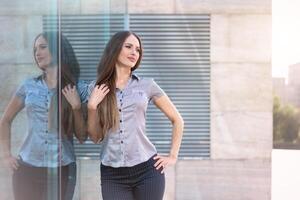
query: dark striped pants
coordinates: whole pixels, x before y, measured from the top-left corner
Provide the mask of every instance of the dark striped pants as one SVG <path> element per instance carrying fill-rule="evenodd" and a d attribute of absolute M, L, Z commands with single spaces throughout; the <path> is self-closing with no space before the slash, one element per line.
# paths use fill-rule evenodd
<path fill-rule="evenodd" d="M 156 170 L 154 166 L 155 161 L 152 156 L 148 161 L 143 163 L 136 165 L 132 167 L 125 167 L 115 168 L 107 166 L 101 164 L 101 184 L 102 194 L 103 200 L 162 200 L 163 198 L 165 186 L 165 179 L 164 174 L 161 174 L 161 170 Z"/>
<path fill-rule="evenodd" d="M 70 200 L 72 199 L 76 182 L 76 163 L 72 163 L 66 166 L 61 167 L 62 176 L 59 176 L 59 168 L 33 167 L 19 162 L 19 168 L 13 172 L 13 188 L 15 200 Z M 61 198 L 60 199 L 59 193 L 61 189 Z"/>

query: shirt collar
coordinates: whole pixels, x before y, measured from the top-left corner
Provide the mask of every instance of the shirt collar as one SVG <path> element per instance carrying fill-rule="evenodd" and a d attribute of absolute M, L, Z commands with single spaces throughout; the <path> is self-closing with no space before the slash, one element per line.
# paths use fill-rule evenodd
<path fill-rule="evenodd" d="M 127 84 L 124 89 L 134 81 L 132 80 L 136 80 L 139 81 L 140 79 L 141 78 L 137 75 L 133 73 L 131 73 L 130 78 Z M 116 87 L 117 90 L 121 90 L 120 89 Z"/>
<path fill-rule="evenodd" d="M 139 81 L 140 79 L 140 77 L 134 73 L 132 73 L 131 76 L 131 78 L 135 79 Z"/>

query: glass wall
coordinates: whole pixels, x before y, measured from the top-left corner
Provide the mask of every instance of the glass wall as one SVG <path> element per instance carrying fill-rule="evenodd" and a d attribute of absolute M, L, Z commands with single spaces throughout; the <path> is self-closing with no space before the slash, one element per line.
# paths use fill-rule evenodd
<path fill-rule="evenodd" d="M 1 32 L 0 62 L 1 72 L 0 77 L 3 82 L 0 87 L 1 143 L 0 178 L 0 199 L 47 199 L 51 200 L 60 199 L 100 199 L 100 186 L 99 157 L 90 160 L 90 156 L 83 156 L 77 160 L 76 155 L 80 155 L 80 143 L 84 142 L 95 148 L 94 152 L 99 153 L 99 145 L 93 145 L 87 137 L 84 123 L 86 116 L 85 109 L 87 94 L 87 87 L 90 81 L 95 79 L 97 65 L 105 44 L 113 33 L 124 29 L 123 15 L 111 15 L 111 9 L 116 7 L 108 0 L 84 1 L 56 0 L 26 1 L 4 1 L 0 3 L 1 14 L 0 18 Z M 118 8 L 124 15 L 125 1 L 118 1 Z M 78 97 L 79 96 L 80 114 L 72 112 L 73 107 L 78 105 Z M 71 86 L 76 86 L 79 95 L 71 95 Z M 77 150 L 75 156 L 74 145 Z M 117 18 L 120 22 L 115 22 Z"/>
<path fill-rule="evenodd" d="M 179 15 L 172 13 L 140 14 L 136 12 L 128 14 L 128 0 L 58 0 L 24 1 L 20 0 L 10 1 L 5 0 L 0 2 L 1 47 L 0 62 L 1 72 L 0 77 L 3 82 L 0 86 L 0 108 L 1 124 L 0 199 L 40 199 L 54 200 L 59 199 L 101 199 L 100 166 L 100 152 L 101 144 L 95 144 L 87 137 L 86 126 L 86 108 L 89 84 L 97 78 L 97 66 L 107 41 L 116 32 L 129 29 L 137 33 L 143 41 L 144 53 L 141 65 L 136 71 L 137 75 L 155 80 L 172 100 L 185 120 L 185 132 L 179 158 L 198 160 L 209 159 L 211 155 L 210 148 L 210 14 Z M 171 147 L 172 128 L 170 122 L 164 114 L 151 103 L 147 113 L 147 134 L 157 149 L 159 154 L 167 155 Z M 175 167 L 169 170 L 170 174 L 165 194 L 166 199 L 174 199 L 175 193 L 176 176 Z M 133 2 L 131 7 L 138 10 L 139 4 Z"/>
<path fill-rule="evenodd" d="M 0 23 L 2 28 L 1 35 L 0 59 L 1 77 L 2 82 L 0 90 L 1 96 L 0 110 L 1 116 L 1 152 L 0 175 L 0 199 L 59 199 L 62 195 L 60 191 L 61 185 L 60 140 L 60 135 L 58 129 L 58 88 L 57 84 L 58 70 L 58 62 L 59 58 L 57 56 L 59 39 L 56 34 L 47 34 L 41 35 L 43 28 L 43 15 L 58 15 L 58 5 L 56 1 L 45 0 L 39 1 L 5 1 L 0 2 L 1 17 L 0 15 Z"/>

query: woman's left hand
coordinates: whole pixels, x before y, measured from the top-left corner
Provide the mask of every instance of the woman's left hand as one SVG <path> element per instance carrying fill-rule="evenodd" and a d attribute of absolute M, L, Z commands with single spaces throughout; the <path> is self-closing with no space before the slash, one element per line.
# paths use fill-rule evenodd
<path fill-rule="evenodd" d="M 157 161 L 155 162 L 154 166 L 158 171 L 161 167 L 162 168 L 161 173 L 164 173 L 166 167 L 171 166 L 176 164 L 177 158 L 170 156 L 162 156 L 158 155 L 153 158 L 153 159 Z"/>
<path fill-rule="evenodd" d="M 62 91 L 63 94 L 74 110 L 76 109 L 80 109 L 81 107 L 81 103 L 80 98 L 77 91 L 76 86 L 73 86 L 73 87 L 69 84 L 63 88 Z"/>

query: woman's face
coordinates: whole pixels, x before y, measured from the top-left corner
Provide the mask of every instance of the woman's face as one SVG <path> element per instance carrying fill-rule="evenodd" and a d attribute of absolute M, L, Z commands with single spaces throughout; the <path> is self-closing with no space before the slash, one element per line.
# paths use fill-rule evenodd
<path fill-rule="evenodd" d="M 139 41 L 134 35 L 130 35 L 124 42 L 122 48 L 118 57 L 117 64 L 118 66 L 122 66 L 126 67 L 131 68 L 135 66 L 140 56 L 140 45 Z"/>
<path fill-rule="evenodd" d="M 48 47 L 48 43 L 44 37 L 42 36 L 39 36 L 35 42 L 34 47 L 34 53 L 35 59 L 39 67 L 43 70 L 44 70 L 50 65 L 52 58 L 51 54 Z"/>

